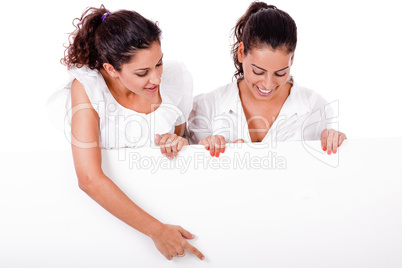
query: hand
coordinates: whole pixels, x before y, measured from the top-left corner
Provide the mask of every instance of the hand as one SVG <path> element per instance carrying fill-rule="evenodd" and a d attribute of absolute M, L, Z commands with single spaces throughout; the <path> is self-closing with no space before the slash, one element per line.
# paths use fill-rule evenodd
<path fill-rule="evenodd" d="M 210 151 L 210 155 L 213 157 L 214 156 L 219 157 L 220 153 L 224 153 L 225 151 L 225 146 L 226 142 L 224 137 L 220 135 L 211 135 L 204 139 L 200 140 L 199 144 L 204 145 L 205 149 Z M 235 143 L 244 143 L 244 139 L 239 139 L 234 142 Z"/>
<path fill-rule="evenodd" d="M 160 146 L 161 153 L 166 156 L 170 159 L 172 159 L 177 156 L 179 151 L 183 148 L 184 145 L 188 145 L 188 143 L 187 139 L 182 137 L 175 134 L 171 134 L 167 133 L 163 135 L 156 134 L 155 143 L 155 144 Z"/>
<path fill-rule="evenodd" d="M 327 154 L 330 156 L 331 152 L 335 154 L 337 151 L 337 149 L 343 142 L 347 138 L 345 134 L 341 132 L 339 132 L 333 129 L 324 129 L 321 134 L 321 144 L 323 151 L 327 151 Z"/>
<path fill-rule="evenodd" d="M 193 239 L 195 236 L 181 227 L 167 224 L 162 224 L 162 228 L 158 229 L 158 231 L 151 236 L 157 248 L 168 260 L 172 260 L 176 256 L 180 257 L 184 257 L 186 253 L 185 250 L 189 251 L 198 257 L 199 259 L 204 260 L 205 258 L 203 254 L 197 249 L 188 243 L 186 239 Z"/>

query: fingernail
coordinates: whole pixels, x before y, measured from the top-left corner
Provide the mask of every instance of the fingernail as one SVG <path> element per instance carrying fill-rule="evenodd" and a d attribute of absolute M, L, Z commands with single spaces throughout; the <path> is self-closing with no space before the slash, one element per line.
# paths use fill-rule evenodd
<path fill-rule="evenodd" d="M 210 153 L 210 154 L 213 158 L 214 154 L 211 152 Z"/>
<path fill-rule="evenodd" d="M 218 151 L 215 155 L 217 157 L 219 157 L 219 153 L 220 154 Z"/>
<path fill-rule="evenodd" d="M 326 151 L 326 148 L 324 146 L 323 151 Z"/>
<path fill-rule="evenodd" d="M 221 153 L 224 153 L 225 151 L 225 149 L 221 149 Z"/>
<path fill-rule="evenodd" d="M 333 153 L 336 154 L 337 150 L 333 150 Z"/>
<path fill-rule="evenodd" d="M 327 154 L 330 155 L 331 153 L 330 149 L 329 151 L 328 149 Z"/>
<path fill-rule="evenodd" d="M 205 257 L 202 257 L 201 260 L 204 261 L 205 259 Z"/>

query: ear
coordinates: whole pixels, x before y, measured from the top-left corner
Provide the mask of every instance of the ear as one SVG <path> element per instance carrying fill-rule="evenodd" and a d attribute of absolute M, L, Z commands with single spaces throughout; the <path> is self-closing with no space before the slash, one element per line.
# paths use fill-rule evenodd
<path fill-rule="evenodd" d="M 290 66 L 294 65 L 293 64 L 294 58 L 295 55 L 293 51 L 291 58 L 290 59 Z"/>
<path fill-rule="evenodd" d="M 238 49 L 237 55 L 238 59 L 239 62 L 242 63 L 243 63 L 244 55 L 244 46 L 243 42 L 240 42 Z"/>
<path fill-rule="evenodd" d="M 105 63 L 104 62 L 103 67 L 108 73 L 110 75 L 115 78 L 119 77 L 119 74 L 118 73 L 111 64 L 107 63 Z"/>

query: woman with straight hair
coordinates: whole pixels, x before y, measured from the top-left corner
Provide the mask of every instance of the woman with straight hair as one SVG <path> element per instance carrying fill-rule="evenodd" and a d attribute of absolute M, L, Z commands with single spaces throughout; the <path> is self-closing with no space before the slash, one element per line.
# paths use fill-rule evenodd
<path fill-rule="evenodd" d="M 322 149 L 329 154 L 336 153 L 338 148 L 346 138 L 345 134 L 336 130 L 327 128 L 333 115 L 327 101 L 312 90 L 299 86 L 290 74 L 290 69 L 293 63 L 297 41 L 297 28 L 293 19 L 285 12 L 272 5 L 268 5 L 263 2 L 253 2 L 245 13 L 238 21 L 234 29 L 234 38 L 235 42 L 232 48 L 232 54 L 236 70 L 235 75 L 235 81 L 206 94 L 199 95 L 195 97 L 192 111 L 189 120 L 190 141 L 194 144 L 203 144 L 212 156 L 218 156 L 225 151 L 225 144 L 229 142 L 258 142 L 267 143 L 281 141 L 312 140 L 321 140 Z"/>

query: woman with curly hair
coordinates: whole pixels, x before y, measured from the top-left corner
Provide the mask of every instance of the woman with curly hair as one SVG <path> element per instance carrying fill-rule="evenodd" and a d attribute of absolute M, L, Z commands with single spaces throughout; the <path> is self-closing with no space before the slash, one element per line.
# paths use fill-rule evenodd
<path fill-rule="evenodd" d="M 137 206 L 113 181 L 104 174 L 101 165 L 101 148 L 141 147 L 155 144 L 159 146 L 162 153 L 172 159 L 188 142 L 184 135 L 186 121 L 192 105 L 192 82 L 191 77 L 183 65 L 175 62 L 163 64 L 163 58 L 160 39 L 161 31 L 157 25 L 134 11 L 120 10 L 112 13 L 102 5 L 101 8 L 90 8 L 85 11 L 79 21 L 75 31 L 70 35 L 70 43 L 61 62 L 67 66 L 71 75 L 70 81 L 58 94 L 64 94 L 67 98 L 67 107 L 70 111 L 66 118 L 71 126 L 71 140 L 74 163 L 79 183 L 79 187 L 104 208 L 122 221 L 151 238 L 160 252 L 169 260 L 177 256 L 184 257 L 185 249 L 204 260 L 203 254 L 185 240 L 195 238 L 192 234 L 181 227 L 162 223 Z"/>

